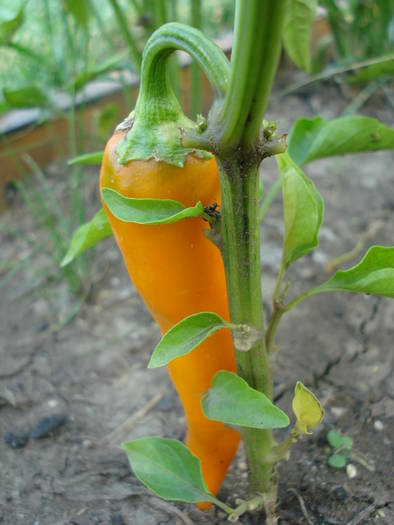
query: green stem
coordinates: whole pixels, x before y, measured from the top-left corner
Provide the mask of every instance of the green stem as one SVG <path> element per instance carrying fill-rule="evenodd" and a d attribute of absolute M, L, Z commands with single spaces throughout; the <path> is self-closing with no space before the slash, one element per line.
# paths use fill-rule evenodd
<path fill-rule="evenodd" d="M 191 115 L 194 120 L 197 115 L 201 110 L 201 90 L 200 73 L 198 65 L 194 60 L 191 66 Z M 199 29 L 201 25 L 201 0 L 191 0 L 191 25 L 196 28 Z"/>
<path fill-rule="evenodd" d="M 216 151 L 221 185 L 221 208 L 222 250 L 226 274 L 231 322 L 235 324 L 247 324 L 260 333 L 264 334 L 263 303 L 261 285 L 259 199 L 259 186 L 258 167 L 262 157 L 250 153 L 257 150 L 261 126 L 279 56 L 285 1 L 253 0 L 238 0 L 236 6 L 236 24 L 232 60 L 232 70 L 230 84 L 221 110 L 212 126 L 218 138 Z M 271 496 L 277 493 L 273 475 L 275 466 L 271 452 L 275 444 L 272 431 L 246 428 L 241 431 L 248 457 L 250 473 L 250 496 L 264 492 L 272 505 Z M 235 350 L 238 374 L 252 387 L 273 398 L 273 377 L 264 336 L 247 352 Z"/>
<path fill-rule="evenodd" d="M 226 172 L 219 157 L 219 171 L 221 182 L 222 199 L 221 216 L 223 255 L 226 272 L 231 322 L 235 324 L 247 324 L 260 333 L 264 333 L 263 306 L 260 270 L 260 242 L 258 185 L 259 181 L 257 167 L 253 167 L 246 173 L 235 163 L 226 166 Z M 242 433 L 248 456 L 250 472 L 250 494 L 269 491 L 273 470 L 273 464 L 265 462 L 265 456 L 269 454 L 274 442 L 271 430 L 242 429 Z M 271 399 L 273 395 L 273 384 L 269 361 L 263 336 L 246 352 L 240 351 L 235 347 L 238 374 L 252 387 L 264 393 Z"/>
<path fill-rule="evenodd" d="M 123 141 L 119 142 L 117 150 L 120 162 L 125 163 L 135 158 L 149 158 L 153 156 L 157 159 L 180 166 L 184 164 L 186 150 L 180 140 L 183 129 L 194 129 L 197 135 L 197 126 L 183 115 L 179 102 L 173 91 L 168 74 L 168 60 L 172 53 L 178 49 L 188 52 L 205 72 L 215 91 L 218 98 L 223 98 L 226 91 L 230 74 L 230 68 L 227 58 L 219 47 L 196 29 L 176 23 L 170 23 L 162 26 L 154 33 L 147 43 L 143 55 L 140 90 L 134 113 L 129 117 L 134 119 L 134 124 Z M 195 146 L 188 151 L 194 151 Z"/>
<path fill-rule="evenodd" d="M 285 296 L 285 292 L 282 296 L 281 293 L 282 282 L 286 271 L 286 267 L 282 258 L 273 296 L 273 309 L 266 333 L 266 348 L 268 353 L 271 353 L 273 348 L 276 333 L 279 323 L 284 312 L 283 303 Z"/>
<path fill-rule="evenodd" d="M 168 1 L 166 5 L 166 0 L 154 0 L 152 7 L 153 7 L 153 17 L 155 30 L 159 28 L 172 19 L 168 12 Z M 178 61 L 177 56 L 173 54 L 169 59 L 168 68 L 170 76 L 171 86 L 174 92 L 176 97 L 179 98 L 180 92 L 180 73 Z"/>
<path fill-rule="evenodd" d="M 283 309 L 283 313 L 290 311 L 292 309 L 301 302 L 307 298 L 308 298 L 319 293 L 325 293 L 329 292 L 342 291 L 340 288 L 337 290 L 333 288 L 328 289 L 324 289 L 323 287 L 318 286 L 318 287 L 307 290 L 295 298 L 286 305 L 285 305 Z"/>
<path fill-rule="evenodd" d="M 274 345 L 275 337 L 277 329 L 283 314 L 284 314 L 284 309 L 276 304 L 274 304 L 274 308 L 268 326 L 266 334 L 266 344 L 267 352 L 270 353 L 272 352 Z"/>
<path fill-rule="evenodd" d="M 117 50 L 112 39 L 108 33 L 107 28 L 106 28 L 101 15 L 100 10 L 96 8 L 96 4 L 93 0 L 89 0 L 89 8 L 93 14 L 99 29 L 100 35 L 106 42 L 111 54 L 114 55 L 116 54 Z M 127 106 L 131 106 L 132 102 L 132 99 L 129 87 L 126 82 L 123 69 L 120 72 L 119 78 L 122 88 L 123 95 Z"/>
<path fill-rule="evenodd" d="M 261 507 L 264 503 L 264 494 L 258 494 L 250 499 L 239 504 L 229 516 L 228 519 L 231 522 L 236 522 L 244 514 L 249 511 L 253 511 Z"/>
<path fill-rule="evenodd" d="M 141 59 L 141 55 L 138 49 L 135 41 L 131 33 L 128 28 L 127 21 L 127 16 L 123 12 L 121 8 L 118 3 L 118 0 L 109 0 L 115 15 L 120 31 L 128 46 L 131 58 L 133 62 L 135 68 L 138 74 L 140 71 Z"/>
<path fill-rule="evenodd" d="M 183 50 L 191 55 L 205 72 L 217 95 L 224 96 L 227 88 L 230 72 L 230 68 L 226 57 L 214 42 L 208 39 L 198 30 L 176 23 L 169 23 L 160 27 L 148 41 L 144 51 L 139 100 L 145 98 L 156 99 L 157 95 L 167 98 L 156 100 L 159 105 L 166 103 L 168 98 L 172 104 L 173 95 L 170 91 L 170 86 L 168 82 L 166 59 L 176 50 Z"/>
<path fill-rule="evenodd" d="M 242 1 L 238 0 L 236 6 L 234 43 L 232 54 L 232 72 L 229 89 L 227 93 L 219 119 L 221 132 L 220 143 L 223 147 L 234 147 L 240 144 L 250 147 L 255 144 L 258 137 L 269 94 L 271 89 L 281 49 L 281 38 L 286 0 L 278 0 L 274 2 L 266 0 L 254 0 Z"/>
<path fill-rule="evenodd" d="M 153 8 L 154 24 L 156 29 L 165 24 L 166 22 L 166 7 L 165 0 L 155 0 L 153 4 Z"/>
<path fill-rule="evenodd" d="M 231 514 L 234 512 L 234 509 L 229 506 L 215 497 L 211 497 L 211 499 L 210 501 L 220 508 L 228 514 L 230 515 Z"/>

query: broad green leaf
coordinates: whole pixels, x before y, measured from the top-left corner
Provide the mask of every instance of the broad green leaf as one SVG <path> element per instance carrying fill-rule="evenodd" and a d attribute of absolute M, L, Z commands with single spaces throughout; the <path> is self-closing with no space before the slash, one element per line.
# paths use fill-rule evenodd
<path fill-rule="evenodd" d="M 146 225 L 170 224 L 186 218 L 200 217 L 204 215 L 204 208 L 200 201 L 193 207 L 186 208 L 178 201 L 166 199 L 156 199 L 128 198 L 109 188 L 102 188 L 102 194 L 104 201 L 108 208 L 114 216 L 123 221 Z"/>
<path fill-rule="evenodd" d="M 318 159 L 333 156 L 389 149 L 394 149 L 394 129 L 385 126 L 375 119 L 362 116 L 346 116 L 330 120 L 326 120 L 318 116 L 312 119 L 301 118 L 297 120 L 290 134 L 288 142 L 288 153 L 295 163 L 301 166 Z"/>
<path fill-rule="evenodd" d="M 338 270 L 333 277 L 318 287 L 311 290 L 312 294 L 331 291 L 346 291 L 350 292 L 370 294 L 394 298 L 394 247 L 373 246 L 368 251 L 359 264 L 347 270 Z"/>
<path fill-rule="evenodd" d="M 341 469 L 346 467 L 347 460 L 344 455 L 338 454 L 332 454 L 328 459 L 328 463 L 330 467 L 337 469 Z"/>
<path fill-rule="evenodd" d="M 67 252 L 61 263 L 61 268 L 69 264 L 83 253 L 83 252 L 99 243 L 102 240 L 112 235 L 112 230 L 105 213 L 104 209 L 100 209 L 95 215 L 90 222 L 84 224 L 77 229 L 73 236 Z"/>
<path fill-rule="evenodd" d="M 11 90 L 4 88 L 3 93 L 4 98 L 7 104 L 11 108 L 39 107 L 48 106 L 48 99 L 46 95 L 42 90 L 35 86 L 31 85 L 22 88 Z"/>
<path fill-rule="evenodd" d="M 65 7 L 67 11 L 71 14 L 77 23 L 85 29 L 87 28 L 89 20 L 90 12 L 90 6 L 89 1 L 85 0 L 65 0 Z"/>
<path fill-rule="evenodd" d="M 146 486 L 163 499 L 181 501 L 191 503 L 215 501 L 214 497 L 210 494 L 203 479 L 199 460 L 180 442 L 175 440 L 156 437 L 147 437 L 128 442 L 122 444 L 122 448 L 126 452 L 131 468 L 138 479 Z"/>
<path fill-rule="evenodd" d="M 174 359 L 189 353 L 206 339 L 219 330 L 232 326 L 224 320 L 218 314 L 211 312 L 201 312 L 187 317 L 175 325 L 163 336 L 161 340 L 155 348 L 147 368 L 155 368 L 164 366 Z"/>
<path fill-rule="evenodd" d="M 313 23 L 314 23 L 317 4 L 317 0 L 288 0 L 285 17 L 283 34 L 284 46 L 288 54 L 295 64 L 301 69 L 310 72 L 311 68 L 310 43 Z"/>
<path fill-rule="evenodd" d="M 324 416 L 324 410 L 316 396 L 304 385 L 299 381 L 297 381 L 295 388 L 292 404 L 293 411 L 297 419 L 296 428 L 301 432 L 307 434 L 321 422 Z"/>
<path fill-rule="evenodd" d="M 345 449 L 350 451 L 353 446 L 353 440 L 350 436 L 344 435 L 339 432 L 335 430 L 330 430 L 327 434 L 327 440 L 330 446 L 335 449 Z"/>
<path fill-rule="evenodd" d="M 78 156 L 73 158 L 68 161 L 68 165 L 82 164 L 91 165 L 101 165 L 103 158 L 104 153 L 105 152 L 102 151 L 98 152 L 92 152 Z"/>
<path fill-rule="evenodd" d="M 73 86 L 76 91 L 80 90 L 85 84 L 106 73 L 116 68 L 119 64 L 119 62 L 127 56 L 127 53 L 121 53 L 106 61 L 102 64 L 86 70 L 81 73 L 75 78 L 73 82 Z"/>
<path fill-rule="evenodd" d="M 346 79 L 348 83 L 369 82 L 379 77 L 386 76 L 394 76 L 394 53 L 386 57 L 382 57 L 382 61 L 381 62 L 364 67 L 356 73 L 348 74 Z"/>
<path fill-rule="evenodd" d="M 226 371 L 219 371 L 214 376 L 210 390 L 204 396 L 202 402 L 203 412 L 207 418 L 223 422 L 227 424 L 243 427 L 262 429 L 282 428 L 289 426 L 289 418 L 282 410 L 277 407 L 262 393 L 250 387 L 241 377 L 234 373 Z"/>
<path fill-rule="evenodd" d="M 323 219 L 324 205 L 323 200 L 313 184 L 305 175 L 302 171 L 292 160 L 287 153 L 276 156 L 279 168 L 282 184 L 283 203 L 284 213 L 284 225 L 285 229 L 283 247 L 283 255 L 284 261 L 287 266 L 314 249 L 318 244 L 318 236 L 320 227 Z"/>
<path fill-rule="evenodd" d="M 17 29 L 23 24 L 24 20 L 24 12 L 26 1 L 14 0 L 11 2 L 7 2 L 8 6 L 4 4 L 0 5 L 0 46 L 7 45 L 9 41 Z"/>

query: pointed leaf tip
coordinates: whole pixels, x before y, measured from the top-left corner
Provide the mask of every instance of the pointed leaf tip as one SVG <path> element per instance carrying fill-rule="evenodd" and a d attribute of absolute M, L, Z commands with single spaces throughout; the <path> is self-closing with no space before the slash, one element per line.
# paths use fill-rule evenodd
<path fill-rule="evenodd" d="M 271 402 L 267 396 L 249 386 L 246 381 L 234 373 L 226 371 L 220 371 L 215 374 L 210 390 L 204 396 L 202 402 L 203 411 L 206 417 L 231 425 L 261 429 L 283 428 L 289 426 L 289 418 L 285 413 Z"/>
<path fill-rule="evenodd" d="M 204 216 L 204 209 L 202 203 L 198 201 L 193 207 L 186 207 L 178 201 L 166 199 L 130 198 L 124 196 L 112 189 L 103 187 L 102 192 L 103 200 L 110 211 L 115 217 L 123 221 L 143 225 L 158 225 L 171 224 L 180 220 L 184 219 L 200 217 Z"/>
<path fill-rule="evenodd" d="M 229 328 L 229 324 L 218 315 L 212 312 L 201 312 L 190 316 L 184 319 L 172 327 L 162 338 L 154 350 L 149 363 L 148 368 L 155 368 L 164 366 L 174 359 L 188 354 L 205 340 L 219 330 Z"/>

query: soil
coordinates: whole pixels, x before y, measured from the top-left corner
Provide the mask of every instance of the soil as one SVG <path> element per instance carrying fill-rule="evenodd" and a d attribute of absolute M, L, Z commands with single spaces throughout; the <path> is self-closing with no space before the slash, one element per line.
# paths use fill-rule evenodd
<path fill-rule="evenodd" d="M 65 283 L 54 278 L 51 261 L 45 253 L 47 232 L 35 224 L 19 196 L 1 219 L 1 246 L 4 259 L 20 265 L 1 273 L 0 403 L 0 525 L 94 525 L 225 524 L 225 515 L 216 508 L 203 513 L 191 505 L 163 502 L 146 490 L 130 471 L 127 460 L 119 445 L 124 440 L 150 435 L 182 439 L 186 431 L 182 408 L 164 370 L 147 370 L 146 365 L 159 333 L 129 280 L 113 240 L 105 240 L 97 250 L 90 275 L 90 294 L 70 322 L 66 317 L 73 305 Z M 394 422 L 393 339 L 394 301 L 372 297 L 332 293 L 310 298 L 285 317 L 279 333 L 276 378 L 276 400 L 291 415 L 291 394 L 297 378 L 310 386 L 324 403 L 326 415 L 319 429 L 293 446 L 291 461 L 279 465 L 279 524 L 394 524 L 392 469 Z M 393 153 L 383 152 L 318 161 L 305 168 L 324 198 L 326 209 L 318 250 L 296 263 L 290 273 L 292 295 L 327 279 L 327 263 L 352 248 L 369 231 L 367 244 L 392 245 L 394 200 Z M 350 102 L 350 93 L 335 84 L 311 86 L 282 98 L 274 96 L 268 117 L 280 120 L 280 130 L 288 130 L 297 116 L 339 116 Z M 282 214 L 280 197 L 273 204 L 262 226 L 262 277 L 267 317 L 281 251 Z M 347 469 L 333 470 L 327 462 L 331 452 L 325 436 L 331 428 L 353 437 L 354 445 Z M 231 505 L 245 494 L 247 472 L 242 447 L 219 495 Z M 383 97 L 375 96 L 361 111 L 392 125 L 393 111 Z M 65 167 L 55 163 L 46 170 L 52 189 L 61 198 L 67 174 Z M 91 169 L 87 184 L 88 217 L 98 208 L 97 170 Z M 267 188 L 277 178 L 274 161 L 266 160 L 262 172 Z M 263 512 L 244 515 L 239 521 L 245 525 L 262 524 Z M 355 263 L 367 247 L 350 263 Z"/>

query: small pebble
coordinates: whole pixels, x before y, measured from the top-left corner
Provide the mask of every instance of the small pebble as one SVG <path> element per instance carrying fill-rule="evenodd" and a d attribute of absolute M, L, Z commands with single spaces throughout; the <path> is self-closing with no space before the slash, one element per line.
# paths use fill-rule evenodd
<path fill-rule="evenodd" d="M 27 444 L 29 440 L 29 433 L 27 432 L 17 433 L 11 432 L 7 432 L 4 436 L 4 441 L 6 444 L 12 448 L 17 449 L 24 448 Z"/>
<path fill-rule="evenodd" d="M 349 463 L 346 468 L 346 472 L 349 479 L 354 479 L 357 475 L 357 471 L 356 467 L 353 464 Z"/>
<path fill-rule="evenodd" d="M 125 522 L 121 514 L 114 514 L 110 516 L 110 524 L 113 525 L 125 525 Z"/>
<path fill-rule="evenodd" d="M 333 415 L 338 418 L 342 416 L 346 411 L 346 408 L 337 406 L 332 406 L 330 409 Z"/>
<path fill-rule="evenodd" d="M 34 427 L 31 433 L 31 437 L 34 439 L 41 439 L 46 437 L 52 432 L 61 426 L 65 424 L 67 419 L 64 414 L 56 414 L 44 417 L 39 420 Z"/>
<path fill-rule="evenodd" d="M 376 430 L 380 432 L 381 431 L 384 429 L 384 425 L 383 425 L 382 421 L 378 420 L 376 420 L 373 425 L 375 429 Z"/>

